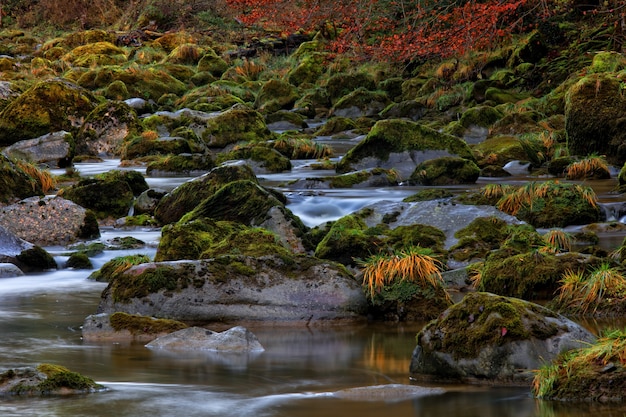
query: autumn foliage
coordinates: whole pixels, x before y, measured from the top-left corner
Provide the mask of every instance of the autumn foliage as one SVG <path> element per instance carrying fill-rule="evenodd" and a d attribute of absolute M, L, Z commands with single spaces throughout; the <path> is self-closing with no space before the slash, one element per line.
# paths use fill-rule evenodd
<path fill-rule="evenodd" d="M 534 17 L 548 13 L 546 2 L 534 0 L 486 0 L 482 1 L 460 0 L 441 1 L 433 0 L 305 0 L 296 1 L 281 0 L 227 0 L 228 5 L 237 11 L 238 17 L 243 24 L 260 26 L 269 29 L 287 32 L 298 30 L 323 30 L 333 38 L 333 47 L 339 52 L 354 51 L 357 55 L 402 60 L 434 56 L 446 57 L 472 50 L 487 48 L 523 27 L 524 17 L 532 13 Z"/>

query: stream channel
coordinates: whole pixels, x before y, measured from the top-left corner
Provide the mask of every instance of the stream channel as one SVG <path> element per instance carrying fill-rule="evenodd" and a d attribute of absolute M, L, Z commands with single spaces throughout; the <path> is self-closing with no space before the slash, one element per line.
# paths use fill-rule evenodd
<path fill-rule="evenodd" d="M 444 385 L 445 393 L 390 401 L 378 400 L 374 397 L 347 399 L 334 393 L 345 389 L 385 384 L 409 384 L 408 371 L 416 334 L 423 324 L 375 324 L 334 327 L 295 328 L 291 327 L 249 326 L 266 350 L 256 354 L 194 353 L 172 355 L 147 349 L 141 344 L 82 341 L 80 328 L 86 316 L 95 313 L 104 284 L 86 279 L 92 271 L 60 270 L 0 280 L 0 370 L 43 363 L 60 364 L 94 379 L 108 388 L 105 392 L 70 397 L 18 398 L 0 398 L 0 416 L 151 416 L 194 416 L 239 417 L 246 416 L 325 417 L 421 416 L 472 417 L 597 417 L 626 415 L 626 405 L 565 404 L 532 399 L 528 388 L 487 387 Z M 259 176 L 261 182 L 284 191 L 290 202 L 289 208 L 309 226 L 338 218 L 377 200 L 399 200 L 415 192 L 418 187 L 397 187 L 392 189 L 330 190 L 291 190 L 280 185 L 291 179 L 334 174 L 307 169 L 309 161 L 294 161 L 294 169 L 289 173 Z M 130 235 L 147 243 L 144 248 L 132 251 L 106 251 L 92 260 L 96 269 L 113 257 L 142 252 L 153 258 L 160 235 L 159 230 L 143 229 L 124 230 L 106 227 L 101 230 L 103 241 Z M 82 176 L 119 168 L 119 160 L 108 160 L 101 163 L 75 165 Z M 151 187 L 170 189 L 190 178 L 146 178 Z M 602 200 L 615 204 L 615 196 L 607 192 L 616 184 L 612 182 L 596 182 Z M 48 247 L 60 266 L 64 264 L 63 248 Z M 604 238 L 606 246 L 618 246 L 623 238 L 623 234 Z M 508 183 L 522 182 L 525 178 L 507 178 Z M 481 178 L 476 188 L 492 180 Z M 593 323 L 596 329 L 608 325 Z"/>

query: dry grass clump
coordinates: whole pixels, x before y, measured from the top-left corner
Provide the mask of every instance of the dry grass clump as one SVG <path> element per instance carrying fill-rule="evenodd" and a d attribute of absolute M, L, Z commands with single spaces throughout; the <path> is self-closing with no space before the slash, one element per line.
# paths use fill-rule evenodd
<path fill-rule="evenodd" d="M 602 301 L 611 298 L 623 298 L 626 294 L 626 279 L 621 270 L 606 263 L 592 270 L 589 274 L 585 274 L 582 270 L 578 271 L 568 270 L 563 276 L 560 282 L 559 292 L 556 302 L 560 307 L 571 310 L 578 313 L 584 314 L 591 310 L 595 312 Z"/>
<path fill-rule="evenodd" d="M 259 76 L 263 72 L 265 68 L 263 65 L 255 63 L 254 61 L 243 58 L 242 63 L 234 67 L 235 72 L 239 75 L 251 81 L 258 80 Z"/>
<path fill-rule="evenodd" d="M 557 253 L 565 251 L 568 252 L 571 250 L 572 242 L 572 236 L 568 233 L 560 229 L 550 229 L 543 237 L 543 238 L 551 252 Z"/>
<path fill-rule="evenodd" d="M 375 293 L 386 285 L 398 280 L 402 281 L 407 280 L 436 288 L 444 288 L 444 282 L 440 272 L 443 268 L 441 261 L 433 257 L 430 249 L 414 246 L 387 254 L 382 253 L 372 256 L 362 263 L 363 269 L 363 284 L 366 288 L 370 296 L 374 297 Z M 449 295 L 444 291 L 448 300 Z"/>
<path fill-rule="evenodd" d="M 35 189 L 35 182 L 40 184 L 43 192 L 46 193 L 52 190 L 56 187 L 56 181 L 50 172 L 46 170 L 43 170 L 31 163 L 23 160 L 17 160 L 16 163 L 17 167 L 24 172 L 31 178 L 33 179 L 33 189 Z"/>
<path fill-rule="evenodd" d="M 592 155 L 569 165 L 566 170 L 566 178 L 574 180 L 580 180 L 588 178 L 608 178 L 610 175 L 608 164 L 604 157 L 596 155 Z"/>

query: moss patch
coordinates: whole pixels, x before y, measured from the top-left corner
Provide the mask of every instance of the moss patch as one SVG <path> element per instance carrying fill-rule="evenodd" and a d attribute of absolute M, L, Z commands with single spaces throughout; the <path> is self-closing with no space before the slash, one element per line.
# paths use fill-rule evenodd
<path fill-rule="evenodd" d="M 117 331 L 128 330 L 132 335 L 147 334 L 154 334 L 169 333 L 189 327 L 185 324 L 176 320 L 162 319 L 157 319 L 149 317 L 129 314 L 121 312 L 116 312 L 110 316 L 110 323 L 114 330 Z"/>

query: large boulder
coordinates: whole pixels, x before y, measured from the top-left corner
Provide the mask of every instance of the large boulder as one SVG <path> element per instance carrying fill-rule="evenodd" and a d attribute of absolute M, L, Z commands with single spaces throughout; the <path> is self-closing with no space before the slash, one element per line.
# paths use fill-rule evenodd
<path fill-rule="evenodd" d="M 237 326 L 222 332 L 216 332 L 199 327 L 193 327 L 177 331 L 160 337 L 147 344 L 146 347 L 153 349 L 161 349 L 173 351 L 187 351 L 192 350 L 207 351 L 230 352 L 242 353 L 247 352 L 261 352 L 265 350 L 255 335 L 243 326 Z"/>
<path fill-rule="evenodd" d="M 337 172 L 342 173 L 351 171 L 377 167 L 381 168 L 394 169 L 398 172 L 400 179 L 409 179 L 419 164 L 431 159 L 453 156 L 475 161 L 470 149 L 464 141 L 454 136 L 442 133 L 423 125 L 406 120 L 391 119 L 377 122 L 365 138 L 358 144 L 350 150 L 346 154 L 337 165 Z"/>
<path fill-rule="evenodd" d="M 605 155 L 609 163 L 621 166 L 626 160 L 626 120 L 624 112 L 626 105 L 626 99 L 623 95 L 622 83 L 619 78 L 611 74 L 597 73 L 584 77 L 567 91 L 565 105 L 566 129 L 568 140 L 568 147 L 570 154 L 583 157 L 592 154 Z"/>
<path fill-rule="evenodd" d="M 486 293 L 470 293 L 460 302 L 449 308 L 436 320 L 429 323 L 417 336 L 417 345 L 413 353 L 410 366 L 411 377 L 415 379 L 440 380 L 499 385 L 529 385 L 533 378 L 533 371 L 552 360 L 565 351 L 581 347 L 596 339 L 591 333 L 576 323 L 542 306 L 518 299 L 504 297 Z"/>
<path fill-rule="evenodd" d="M 304 256 L 285 259 L 277 256 L 254 257 L 236 256 L 223 256 L 214 259 L 197 261 L 178 261 L 142 264 L 131 267 L 123 273 L 115 275 L 103 293 L 98 312 L 112 313 L 118 311 L 196 323 L 227 322 L 246 320 L 299 323 L 352 320 L 362 320 L 366 311 L 366 299 L 359 283 L 342 266 Z"/>
<path fill-rule="evenodd" d="M 97 104 L 97 99 L 87 90 L 77 86 L 68 81 L 60 79 L 50 79 L 37 84 L 29 89 L 14 100 L 0 112 L 0 146 L 6 146 L 22 140 L 36 138 L 48 133 L 62 130 L 71 131 L 81 125 L 89 113 L 94 110 Z"/>
<path fill-rule="evenodd" d="M 94 214 L 77 204 L 61 197 L 51 196 L 41 197 L 32 197 L 3 208 L 0 212 L 0 224 L 7 230 L 25 240 L 41 246 L 52 246 L 56 245 L 65 246 L 80 239 L 91 239 L 99 237 L 99 230 L 97 221 Z"/>
<path fill-rule="evenodd" d="M 384 110 L 391 102 L 386 93 L 378 91 L 370 91 L 363 88 L 360 88 L 348 94 L 337 101 L 331 109 L 331 115 L 339 117 L 345 117 L 355 119 L 362 117 L 378 117 L 378 114 Z"/>
<path fill-rule="evenodd" d="M 72 149 L 74 142 L 72 134 L 65 131 L 60 131 L 47 134 L 34 139 L 29 139 L 20 141 L 3 149 L 2 153 L 9 158 L 22 159 L 35 163 L 42 164 L 47 164 L 53 167 L 65 167 L 69 165 L 72 158 Z"/>
<path fill-rule="evenodd" d="M 299 97 L 297 89 L 292 84 L 279 80 L 270 80 L 264 83 L 255 100 L 255 107 L 261 112 L 265 114 L 275 112 L 282 109 L 291 109 L 296 101 Z"/>

